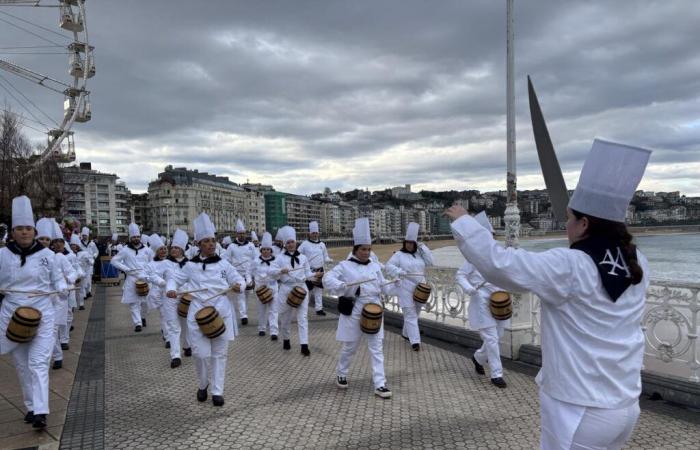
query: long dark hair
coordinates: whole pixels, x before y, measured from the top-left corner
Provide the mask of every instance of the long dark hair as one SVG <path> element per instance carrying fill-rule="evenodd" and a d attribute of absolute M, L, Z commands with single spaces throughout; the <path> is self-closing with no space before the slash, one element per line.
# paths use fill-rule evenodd
<path fill-rule="evenodd" d="M 636 285 L 642 281 L 643 275 L 643 271 L 639 264 L 637 259 L 636 246 L 633 242 L 633 237 L 629 232 L 625 223 L 612 221 L 595 217 L 571 209 L 572 214 L 579 220 L 586 216 L 588 223 L 587 237 L 599 237 L 607 239 L 614 242 L 619 242 L 620 247 L 628 264 L 631 276 L 632 284 Z"/>
<path fill-rule="evenodd" d="M 414 254 L 417 252 L 418 246 L 416 241 L 409 241 L 405 240 L 402 242 L 402 246 L 400 250 L 401 251 L 407 253 Z M 413 251 L 409 251 L 406 246 L 407 242 L 409 242 L 413 243 Z"/>

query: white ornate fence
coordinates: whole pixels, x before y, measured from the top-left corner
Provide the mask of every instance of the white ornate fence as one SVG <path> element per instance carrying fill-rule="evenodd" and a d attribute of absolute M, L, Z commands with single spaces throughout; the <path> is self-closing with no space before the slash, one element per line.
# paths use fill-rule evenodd
<path fill-rule="evenodd" d="M 698 346 L 698 332 L 700 328 L 700 283 L 677 283 L 661 281 L 653 281 L 647 293 L 646 308 L 642 323 L 646 339 L 645 360 L 645 370 L 677 376 L 690 381 L 700 383 L 700 350 Z M 420 318 L 468 328 L 468 317 L 467 310 L 469 298 L 455 281 L 456 268 L 432 267 L 428 270 L 428 283 L 432 288 L 431 296 Z M 539 310 L 539 299 L 531 294 L 515 294 L 514 299 L 514 309 L 511 326 L 501 342 L 501 348 L 504 356 L 517 358 L 520 345 L 527 343 L 539 345 L 540 329 Z M 386 308 L 390 311 L 401 312 L 396 297 L 386 297 Z"/>

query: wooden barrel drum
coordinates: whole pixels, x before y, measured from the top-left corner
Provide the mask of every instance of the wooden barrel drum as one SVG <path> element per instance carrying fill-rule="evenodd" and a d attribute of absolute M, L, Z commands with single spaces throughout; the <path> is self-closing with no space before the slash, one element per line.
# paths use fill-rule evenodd
<path fill-rule="evenodd" d="M 40 311 L 31 307 L 18 307 L 14 312 L 6 330 L 6 336 L 10 341 L 18 343 L 29 343 L 34 337 L 37 334 L 42 315 Z"/>
<path fill-rule="evenodd" d="M 212 306 L 206 306 L 200 310 L 195 314 L 195 318 L 202 333 L 208 338 L 213 339 L 222 335 L 226 330 L 225 324 L 222 317 L 221 317 L 216 309 Z"/>
<path fill-rule="evenodd" d="M 269 303 L 273 300 L 274 296 L 272 289 L 267 286 L 259 286 L 255 291 L 257 297 L 262 304 L 265 304 Z"/>
<path fill-rule="evenodd" d="M 506 320 L 511 318 L 512 314 L 512 303 L 510 295 L 508 292 L 498 291 L 491 294 L 489 304 L 490 311 L 493 317 L 498 320 Z"/>
<path fill-rule="evenodd" d="M 287 304 L 292 307 L 296 308 L 300 306 L 303 302 L 306 296 L 307 291 L 301 287 L 297 286 L 292 289 L 287 297 Z"/>
<path fill-rule="evenodd" d="M 193 297 L 189 294 L 183 294 L 181 297 L 177 307 L 178 316 L 183 318 L 187 318 L 190 305 Z"/>
<path fill-rule="evenodd" d="M 373 303 L 369 303 L 363 306 L 360 322 L 360 326 L 362 331 L 367 334 L 377 334 L 381 328 L 383 313 L 383 308 L 381 305 Z"/>
<path fill-rule="evenodd" d="M 413 300 L 419 303 L 424 304 L 428 301 L 431 293 L 431 288 L 429 284 L 423 283 L 418 283 L 415 289 L 413 296 Z"/>
<path fill-rule="evenodd" d="M 135 282 L 135 287 L 136 293 L 138 296 L 143 297 L 147 296 L 149 292 L 149 288 L 148 284 L 145 280 L 139 279 Z"/>

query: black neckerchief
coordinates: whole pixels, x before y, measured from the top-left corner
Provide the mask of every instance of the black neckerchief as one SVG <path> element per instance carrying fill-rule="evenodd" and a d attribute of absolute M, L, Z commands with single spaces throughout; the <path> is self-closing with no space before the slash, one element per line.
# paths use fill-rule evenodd
<path fill-rule="evenodd" d="M 156 255 L 153 259 L 153 261 L 158 262 L 166 260 L 164 259 L 166 258 L 161 258 L 157 256 Z"/>
<path fill-rule="evenodd" d="M 296 251 L 292 254 L 285 250 L 284 255 L 289 256 L 291 261 L 291 267 L 293 268 L 295 267 L 295 263 L 299 265 L 300 261 L 298 257 L 300 254 L 299 252 L 295 250 Z"/>
<path fill-rule="evenodd" d="M 179 265 L 180 268 L 184 267 L 184 266 L 188 261 L 189 260 L 185 257 L 183 257 L 182 261 L 179 261 L 175 258 L 171 256 L 168 256 L 168 260 L 173 262 Z"/>
<path fill-rule="evenodd" d="M 584 252 L 592 259 L 596 266 L 604 287 L 613 302 L 617 300 L 631 284 L 631 276 L 628 267 L 628 263 L 620 247 L 621 243 L 618 241 L 613 241 L 606 238 L 596 237 L 590 237 L 574 243 L 569 248 L 576 249 Z"/>
<path fill-rule="evenodd" d="M 417 246 L 413 251 L 409 251 L 403 247 L 399 250 L 404 253 L 409 254 L 415 258 L 416 258 Z"/>
<path fill-rule="evenodd" d="M 266 265 L 270 266 L 271 262 L 275 260 L 275 257 L 273 256 L 272 255 L 270 259 L 265 259 L 261 256 L 259 256 L 260 261 L 264 264 L 268 264 Z"/>
<path fill-rule="evenodd" d="M 64 255 L 68 255 L 71 253 L 66 249 L 64 248 L 63 252 L 60 252 Z"/>
<path fill-rule="evenodd" d="M 240 243 L 237 239 L 232 242 L 239 246 L 244 246 L 248 244 L 250 242 L 247 240 L 243 241 L 245 242 Z"/>
<path fill-rule="evenodd" d="M 26 262 L 27 257 L 44 249 L 45 247 L 35 240 L 32 245 L 25 249 L 21 248 L 15 241 L 12 241 L 7 243 L 6 247 L 13 253 L 20 256 L 21 262 L 20 267 L 24 266 Z"/>
<path fill-rule="evenodd" d="M 319 240 L 314 240 L 308 239 L 309 242 L 314 244 L 318 244 L 322 242 Z"/>
<path fill-rule="evenodd" d="M 218 262 L 222 260 L 221 259 L 220 256 L 215 254 L 212 256 L 208 257 L 204 259 L 201 258 L 201 254 L 197 254 L 193 259 L 192 257 L 191 262 L 198 263 L 202 263 L 203 265 L 202 269 L 206 271 L 206 265 L 209 264 L 213 264 Z"/>
<path fill-rule="evenodd" d="M 371 259 L 366 260 L 368 261 L 363 262 L 359 260 L 354 257 L 352 257 L 348 260 L 357 264 L 364 265 L 366 266 L 367 265 L 371 262 Z"/>
<path fill-rule="evenodd" d="M 84 247 L 85 245 L 86 249 L 90 242 L 88 239 L 87 244 L 85 241 L 81 241 L 81 242 L 83 245 Z"/>
<path fill-rule="evenodd" d="M 135 254 L 138 255 L 138 251 L 139 249 L 143 249 L 144 247 L 142 243 L 140 243 L 140 247 L 135 247 L 130 241 L 127 245 L 128 248 L 130 248 L 135 251 Z"/>

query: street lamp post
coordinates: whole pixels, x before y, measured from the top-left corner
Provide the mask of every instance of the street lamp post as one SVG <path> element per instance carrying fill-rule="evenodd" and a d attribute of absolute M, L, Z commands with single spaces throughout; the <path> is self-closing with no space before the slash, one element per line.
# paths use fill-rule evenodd
<path fill-rule="evenodd" d="M 506 241 L 506 246 L 518 248 L 519 244 L 520 220 L 520 214 L 517 202 L 517 193 L 515 125 L 515 115 L 514 96 L 515 92 L 514 83 L 514 37 L 513 4 L 514 0 L 507 0 L 507 6 L 507 125 L 507 202 L 504 214 Z"/>

